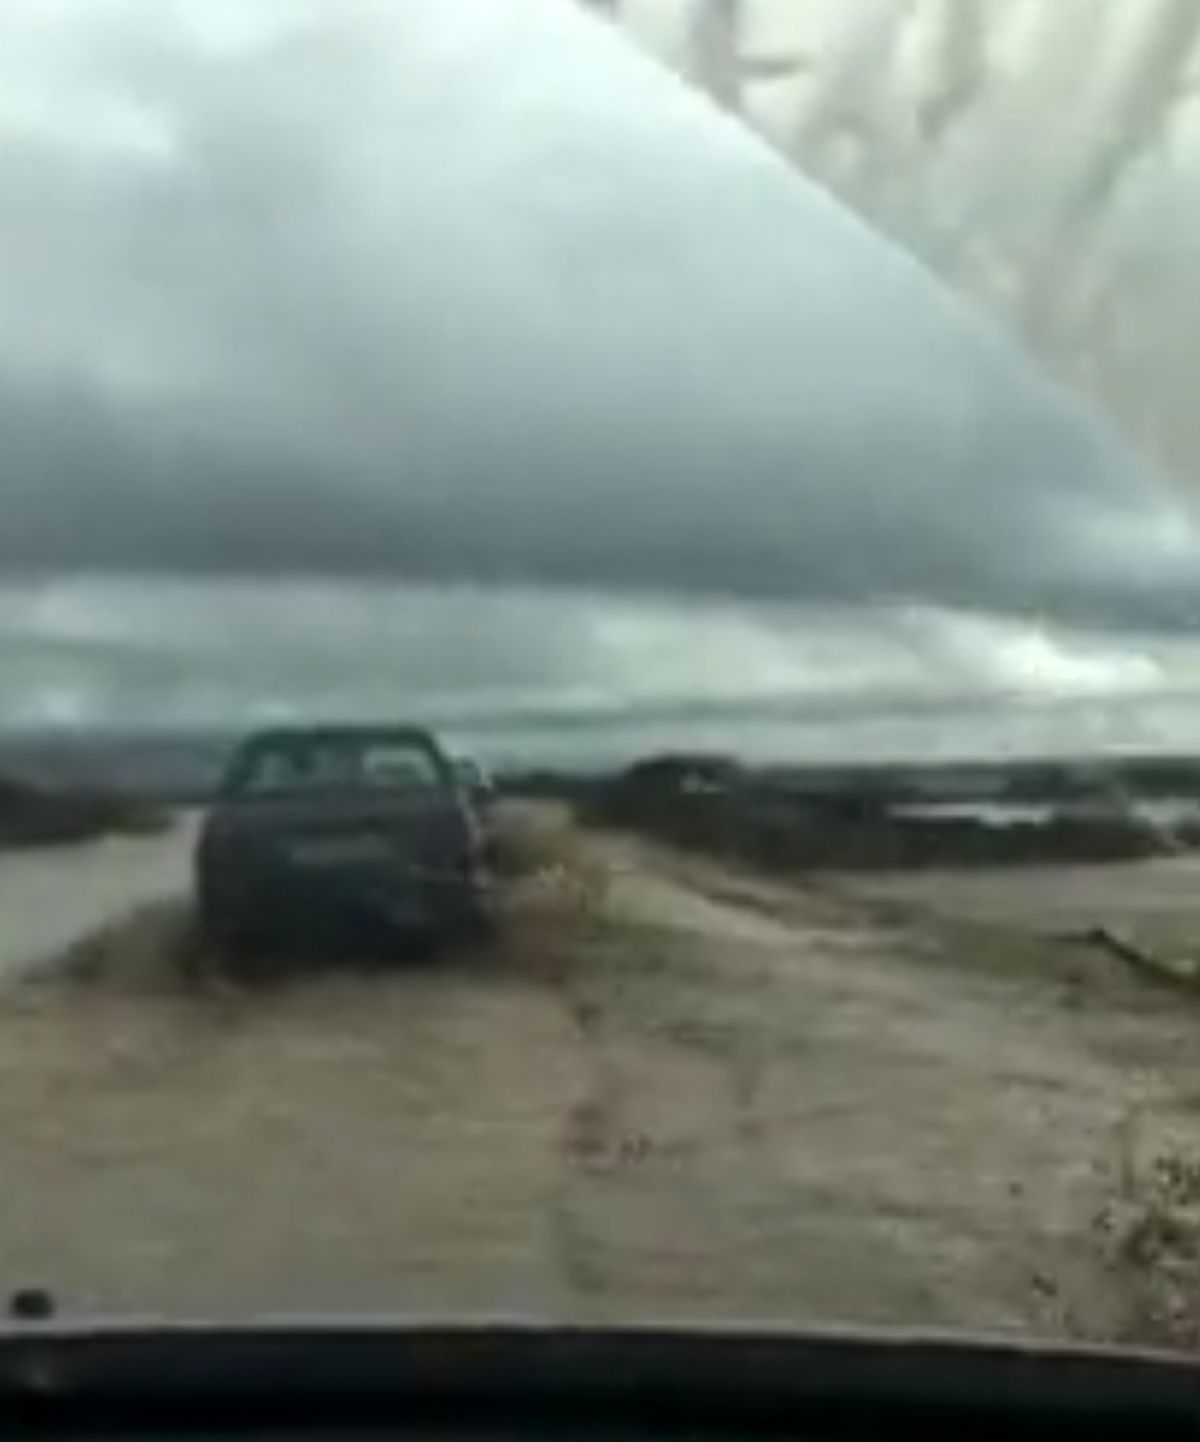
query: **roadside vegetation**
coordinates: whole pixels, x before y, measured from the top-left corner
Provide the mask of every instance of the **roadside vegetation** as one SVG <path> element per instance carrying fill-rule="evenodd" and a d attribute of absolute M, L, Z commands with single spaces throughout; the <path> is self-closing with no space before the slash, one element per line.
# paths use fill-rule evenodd
<path fill-rule="evenodd" d="M 169 823 L 168 813 L 148 803 L 111 792 L 81 788 L 50 788 L 29 781 L 0 776 L 0 847 L 24 847 L 78 843 L 109 835 L 144 835 L 163 830 Z"/>
<path fill-rule="evenodd" d="M 1031 866 L 1052 862 L 1106 863 L 1148 858 L 1200 839 L 1186 830 L 1169 837 L 1131 806 L 1123 793 L 1079 787 L 1073 794 L 1053 773 L 1044 782 L 1052 800 L 999 822 L 984 815 L 986 804 L 1017 797 L 1034 778 L 1014 774 L 998 798 L 996 777 L 977 799 L 981 809 L 973 815 L 968 804 L 956 812 L 946 803 L 973 798 L 937 790 L 938 781 L 882 768 L 848 773 L 819 785 L 810 776 L 751 769 L 722 756 L 679 754 L 648 758 L 593 788 L 578 801 L 580 816 L 588 822 L 635 831 L 680 847 L 779 871 L 901 870 L 920 867 Z"/>

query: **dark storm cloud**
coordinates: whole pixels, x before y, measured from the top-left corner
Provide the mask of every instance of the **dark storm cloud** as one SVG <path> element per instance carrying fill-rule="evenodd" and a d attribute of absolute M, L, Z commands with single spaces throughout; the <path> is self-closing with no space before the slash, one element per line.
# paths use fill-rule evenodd
<path fill-rule="evenodd" d="M 641 586 L 827 599 L 905 595 L 976 607 L 1052 611 L 1119 624 L 1174 623 L 1192 616 L 1198 560 L 1185 521 L 1127 457 L 920 275 L 726 125 L 562 5 L 454 0 L 429 7 L 238 0 L 238 5 L 24 0 L 0 16 L 18 83 L 0 98 L 0 433 L 4 446 L 0 565 L 250 576 L 297 574 Z"/>

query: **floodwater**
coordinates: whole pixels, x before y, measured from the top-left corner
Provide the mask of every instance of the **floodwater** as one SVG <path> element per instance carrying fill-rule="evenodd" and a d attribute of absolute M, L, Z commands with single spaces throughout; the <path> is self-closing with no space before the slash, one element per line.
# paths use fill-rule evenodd
<path fill-rule="evenodd" d="M 51 1286 L 67 1312 L 242 1317 L 271 1312 L 522 1314 L 570 1321 L 662 1318 L 857 1324 L 1195 1345 L 1200 1337 L 1188 1202 L 1154 1190 L 1200 1152 L 1200 1063 L 1192 1011 L 1106 959 L 1007 924 L 944 922 L 918 898 L 859 897 L 832 878 L 776 883 L 619 836 L 582 834 L 549 808 L 528 808 L 538 865 L 507 884 L 505 939 L 497 949 L 382 971 L 295 976 L 269 987 L 216 986 L 171 970 L 169 916 L 145 912 L 129 937 L 115 927 L 91 972 L 12 989 L 0 1001 L 0 1161 L 5 1179 L 0 1268 L 18 1283 Z M 119 893 L 140 903 L 156 880 L 176 888 L 188 849 L 181 835 L 27 862 L 47 869 L 30 894 L 55 909 L 52 872 L 80 883 L 72 908 L 108 917 Z M 145 960 L 154 924 L 164 924 L 158 972 L 125 968 L 124 948 L 135 940 Z M 42 945 L 68 923 L 27 918 L 25 938 Z M 1118 868 L 1091 895 L 1113 895 Z"/>
<path fill-rule="evenodd" d="M 66 950 L 77 940 L 122 919 L 139 906 L 186 893 L 189 884 L 190 850 L 196 827 L 193 818 L 181 817 L 165 835 L 112 837 L 76 845 L 0 851 L 0 976 L 12 975 Z"/>

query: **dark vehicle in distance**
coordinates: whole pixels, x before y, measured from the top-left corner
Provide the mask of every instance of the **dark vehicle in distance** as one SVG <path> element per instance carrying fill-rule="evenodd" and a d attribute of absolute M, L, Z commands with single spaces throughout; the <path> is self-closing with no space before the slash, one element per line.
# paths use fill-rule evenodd
<path fill-rule="evenodd" d="M 274 729 L 252 736 L 237 751 L 201 832 L 196 855 L 197 904 L 202 933 L 225 952 L 245 952 L 282 941 L 329 945 L 478 937 L 490 929 L 489 891 L 481 829 L 449 762 L 433 736 L 419 727 L 335 727 Z"/>

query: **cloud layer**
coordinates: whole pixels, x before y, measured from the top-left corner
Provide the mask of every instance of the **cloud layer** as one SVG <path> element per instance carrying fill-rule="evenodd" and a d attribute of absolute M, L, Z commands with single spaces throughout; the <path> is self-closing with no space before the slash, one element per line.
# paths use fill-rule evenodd
<path fill-rule="evenodd" d="M 1010 732 L 1015 749 L 1069 749 L 1075 737 L 1100 734 L 1107 744 L 1183 744 L 1182 719 L 1200 691 L 1200 647 L 1188 638 L 1078 631 L 969 612 L 919 607 L 844 607 L 559 593 L 550 604 L 544 590 L 333 581 L 157 580 L 138 579 L 12 583 L 0 588 L 0 653 L 5 657 L 5 720 L 10 727 L 217 728 L 304 717 L 418 717 L 482 746 L 531 759 L 559 734 L 566 749 L 622 753 L 684 737 L 787 755 L 790 746 L 836 754 L 852 748 L 856 728 L 898 751 L 902 734 L 923 748 L 968 749 L 982 722 Z"/>

